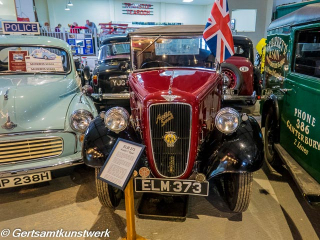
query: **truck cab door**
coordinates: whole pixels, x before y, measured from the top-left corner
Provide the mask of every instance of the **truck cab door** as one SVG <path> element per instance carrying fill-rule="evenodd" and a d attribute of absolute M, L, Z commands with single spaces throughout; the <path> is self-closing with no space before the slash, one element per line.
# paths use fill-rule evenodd
<path fill-rule="evenodd" d="M 320 113 L 319 109 L 320 99 L 320 26 L 316 28 L 306 28 L 300 27 L 292 31 L 292 45 L 291 65 L 288 73 L 284 81 L 283 87 L 279 90 L 284 94 L 282 104 L 280 115 L 280 143 L 291 156 L 312 176 L 320 183 Z"/>

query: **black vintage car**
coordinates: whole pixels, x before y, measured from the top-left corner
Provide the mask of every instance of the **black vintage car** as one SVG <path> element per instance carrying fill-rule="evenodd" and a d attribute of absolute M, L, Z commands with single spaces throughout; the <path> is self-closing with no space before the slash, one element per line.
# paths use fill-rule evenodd
<path fill-rule="evenodd" d="M 99 50 L 98 63 L 93 71 L 93 74 L 91 84 L 93 88 L 93 92 L 92 96 L 96 105 L 100 106 L 102 108 L 106 107 L 109 108 L 116 105 L 120 105 L 124 107 L 129 107 L 129 100 L 130 96 L 129 94 L 127 81 L 130 70 L 129 63 L 130 65 L 130 46 L 128 39 L 126 35 L 116 35 L 118 36 L 113 36 L 106 39 L 102 42 L 102 45 Z"/>

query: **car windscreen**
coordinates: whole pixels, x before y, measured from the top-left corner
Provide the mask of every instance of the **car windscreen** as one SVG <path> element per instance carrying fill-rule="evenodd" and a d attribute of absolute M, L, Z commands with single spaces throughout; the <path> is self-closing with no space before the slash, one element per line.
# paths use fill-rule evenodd
<path fill-rule="evenodd" d="M 210 68 L 214 68 L 214 58 L 201 36 L 181 36 L 177 37 L 169 36 L 168 37 L 162 36 L 154 37 L 132 37 L 131 41 L 132 53 L 132 59 L 133 69 L 157 68 L 160 67 L 187 67 Z"/>
<path fill-rule="evenodd" d="M 58 74 L 56 73 L 64 74 L 69 72 L 71 67 L 67 51 L 58 48 L 31 46 L 0 46 L 0 74 L 39 73 Z"/>
<path fill-rule="evenodd" d="M 118 43 L 108 44 L 101 47 L 99 51 L 99 61 L 100 61 L 117 58 L 127 58 L 127 60 L 130 56 L 130 44 L 126 42 L 127 43 Z"/>

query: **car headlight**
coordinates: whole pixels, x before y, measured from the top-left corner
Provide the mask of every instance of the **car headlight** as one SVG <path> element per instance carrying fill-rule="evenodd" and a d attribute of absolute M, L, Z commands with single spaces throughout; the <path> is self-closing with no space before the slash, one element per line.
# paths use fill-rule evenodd
<path fill-rule="evenodd" d="M 112 131 L 116 133 L 118 133 L 124 130 L 128 126 L 129 120 L 129 114 L 124 108 L 120 107 L 115 107 L 113 108 L 112 108 L 105 113 L 105 116 L 104 121 L 107 128 Z"/>
<path fill-rule="evenodd" d="M 238 129 L 240 122 L 240 116 L 238 112 L 235 109 L 226 107 L 220 110 L 217 114 L 215 120 L 215 124 L 218 130 L 223 133 L 226 134 L 230 134 L 234 132 Z"/>
<path fill-rule="evenodd" d="M 87 129 L 90 123 L 93 119 L 94 118 L 91 112 L 90 112 L 86 110 L 75 110 L 71 116 L 71 118 L 70 125 L 73 130 L 77 132 L 84 133 Z"/>

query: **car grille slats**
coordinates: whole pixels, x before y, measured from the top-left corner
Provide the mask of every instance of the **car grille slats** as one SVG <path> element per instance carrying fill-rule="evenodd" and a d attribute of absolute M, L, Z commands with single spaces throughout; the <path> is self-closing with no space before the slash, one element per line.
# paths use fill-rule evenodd
<path fill-rule="evenodd" d="M 63 151 L 63 139 L 59 137 L 51 137 L 47 138 L 37 138 L 33 139 L 21 140 L 5 142 L 0 141 L 0 163 L 5 163 L 18 161 L 29 160 L 59 156 Z"/>
<path fill-rule="evenodd" d="M 169 104 L 155 104 L 150 106 L 150 129 L 151 133 L 152 151 L 156 167 L 160 174 L 165 177 L 180 177 L 186 170 L 189 158 L 189 153 L 191 133 L 191 119 L 192 113 L 190 105 L 179 103 L 171 103 Z M 177 138 L 176 142 L 172 146 L 168 146 L 164 138 L 169 133 L 174 134 Z"/>

